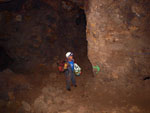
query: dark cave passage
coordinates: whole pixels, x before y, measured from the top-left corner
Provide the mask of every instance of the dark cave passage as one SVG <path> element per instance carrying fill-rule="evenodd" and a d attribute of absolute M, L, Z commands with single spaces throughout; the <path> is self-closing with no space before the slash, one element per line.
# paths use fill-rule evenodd
<path fill-rule="evenodd" d="M 63 51 L 65 55 L 66 50 L 67 51 L 73 51 L 71 52 L 75 53 L 75 57 L 78 57 L 79 59 L 85 57 L 87 57 L 87 48 L 86 31 L 86 18 L 85 13 L 83 9 L 77 8 L 78 9 L 74 9 L 70 12 L 65 9 L 61 10 L 60 20 L 60 24 L 58 24 L 58 33 L 60 40 L 58 43 L 58 45 L 60 45 L 62 50 L 61 55 Z M 61 56 L 60 54 L 59 56 Z"/>

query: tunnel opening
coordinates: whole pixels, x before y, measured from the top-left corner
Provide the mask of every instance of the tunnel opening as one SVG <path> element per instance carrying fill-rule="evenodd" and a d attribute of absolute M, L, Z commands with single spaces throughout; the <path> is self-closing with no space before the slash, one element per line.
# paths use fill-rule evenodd
<path fill-rule="evenodd" d="M 61 13 L 60 18 L 60 23 L 58 28 L 59 34 L 58 32 L 58 37 L 62 39 L 59 40 L 61 40 L 58 45 L 61 45 L 61 48 L 64 48 L 64 52 L 69 51 L 71 51 L 75 53 L 75 57 L 78 57 L 83 58 L 80 56 L 87 56 L 87 48 L 86 31 L 86 16 L 84 10 L 78 7 L 78 8 L 67 11 L 63 8 L 60 13 Z"/>
<path fill-rule="evenodd" d="M 85 27 L 86 29 L 86 23 L 87 25 L 85 12 L 83 9 L 79 9 L 79 14 L 77 15 L 76 22 L 77 25 L 83 24 Z"/>

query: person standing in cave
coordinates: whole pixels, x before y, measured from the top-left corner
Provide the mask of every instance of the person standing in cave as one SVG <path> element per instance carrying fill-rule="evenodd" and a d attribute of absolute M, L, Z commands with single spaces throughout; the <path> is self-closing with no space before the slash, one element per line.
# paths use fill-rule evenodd
<path fill-rule="evenodd" d="M 77 87 L 75 78 L 74 69 L 74 64 L 73 53 L 71 52 L 67 52 L 66 55 L 66 61 L 64 65 L 65 74 L 66 78 L 66 87 L 68 91 L 71 91 L 70 84 L 71 80 L 73 85 L 75 87 Z"/>

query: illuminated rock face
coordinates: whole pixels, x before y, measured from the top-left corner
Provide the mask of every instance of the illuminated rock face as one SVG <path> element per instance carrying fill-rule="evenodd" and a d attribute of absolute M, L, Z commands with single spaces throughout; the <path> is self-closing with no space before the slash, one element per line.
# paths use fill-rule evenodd
<path fill-rule="evenodd" d="M 129 0 L 89 0 L 88 6 L 86 10 L 87 22 L 87 26 L 86 33 L 87 31 L 88 49 L 88 56 L 93 66 L 99 65 L 101 67 L 101 71 L 104 72 L 105 77 L 112 78 L 116 79 L 123 78 L 125 79 L 127 76 L 132 78 L 141 78 L 150 74 L 150 69 L 149 71 L 150 65 L 150 56 L 149 58 L 150 52 L 150 41 L 149 37 L 150 33 L 150 29 L 149 25 L 150 17 L 149 11 L 150 7 L 149 6 L 150 2 L 147 0 L 143 0 L 139 1 L 133 0 L 127 1 Z M 98 74 L 102 76 L 102 73 Z"/>

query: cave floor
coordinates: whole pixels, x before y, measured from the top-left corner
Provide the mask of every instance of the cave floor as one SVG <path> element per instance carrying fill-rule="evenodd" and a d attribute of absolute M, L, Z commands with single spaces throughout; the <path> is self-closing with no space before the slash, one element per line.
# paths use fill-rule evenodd
<path fill-rule="evenodd" d="M 72 85 L 72 89 L 70 92 L 66 90 L 65 81 L 65 77 L 63 73 L 58 73 L 57 67 L 53 66 L 51 72 L 46 72 L 44 68 L 40 68 L 38 73 L 30 74 L 31 75 L 16 74 L 12 72 L 8 69 L 0 73 L 1 92 L 0 93 L 0 113 L 58 113 L 150 113 L 150 106 L 149 87 L 150 85 L 149 80 L 145 81 L 141 85 L 140 87 L 132 89 L 134 93 L 130 93 L 129 88 L 123 89 L 122 90 L 117 87 L 114 87 L 115 82 L 109 80 L 105 80 L 100 77 L 94 76 L 93 75 L 88 66 L 83 66 L 80 67 L 84 67 L 82 75 L 80 77 L 76 77 L 78 88 L 74 88 Z"/>

